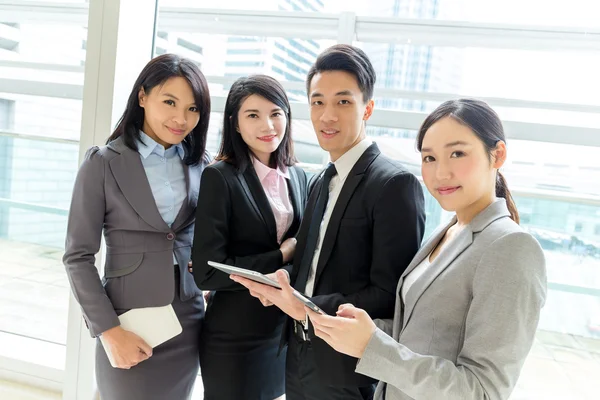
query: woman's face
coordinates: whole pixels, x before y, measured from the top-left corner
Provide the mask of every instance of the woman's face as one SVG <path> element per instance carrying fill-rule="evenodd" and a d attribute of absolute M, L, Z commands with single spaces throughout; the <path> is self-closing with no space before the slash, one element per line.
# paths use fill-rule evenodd
<path fill-rule="evenodd" d="M 144 109 L 143 131 L 157 142 L 166 148 L 181 143 L 184 139 L 198 124 L 200 116 L 194 97 L 192 89 L 187 80 L 181 77 L 172 77 L 162 84 L 154 87 L 147 94 L 142 88 L 138 95 L 140 107 Z"/>
<path fill-rule="evenodd" d="M 237 130 L 240 134 L 252 153 L 261 161 L 269 160 L 271 153 L 277 150 L 285 135 L 287 123 L 286 115 L 283 109 L 277 105 L 262 97 L 254 94 L 247 97 L 243 102 L 238 113 L 238 123 Z"/>
<path fill-rule="evenodd" d="M 503 164 L 506 154 L 506 148 L 504 142 L 498 142 L 497 148 L 493 151 L 491 161 L 483 143 L 471 129 L 452 118 L 446 117 L 433 124 L 425 134 L 422 145 L 422 174 L 424 182 L 428 190 L 445 210 L 460 213 L 479 203 L 492 200 L 495 196 L 496 170 Z"/>

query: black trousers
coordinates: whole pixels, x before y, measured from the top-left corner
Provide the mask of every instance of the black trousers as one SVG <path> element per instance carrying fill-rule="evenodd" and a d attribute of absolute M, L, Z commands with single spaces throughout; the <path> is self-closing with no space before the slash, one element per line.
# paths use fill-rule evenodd
<path fill-rule="evenodd" d="M 372 400 L 375 390 L 375 385 L 363 387 L 336 387 L 324 385 L 319 378 L 315 364 L 312 345 L 309 341 L 302 341 L 294 336 L 293 332 L 288 339 L 288 345 L 286 367 L 286 400 Z"/>

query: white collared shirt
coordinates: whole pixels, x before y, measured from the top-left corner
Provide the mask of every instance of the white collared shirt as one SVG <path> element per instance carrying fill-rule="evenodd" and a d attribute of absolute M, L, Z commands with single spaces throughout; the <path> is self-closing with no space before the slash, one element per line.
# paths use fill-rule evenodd
<path fill-rule="evenodd" d="M 337 160 L 334 163 L 337 173 L 331 180 L 329 187 L 329 196 L 328 201 L 320 227 L 318 239 L 313 257 L 305 291 L 305 294 L 310 298 L 313 294 L 316 270 L 325 234 L 334 208 L 340 193 L 349 174 L 356 163 L 363 154 L 372 144 L 371 140 L 365 138 L 344 154 Z"/>

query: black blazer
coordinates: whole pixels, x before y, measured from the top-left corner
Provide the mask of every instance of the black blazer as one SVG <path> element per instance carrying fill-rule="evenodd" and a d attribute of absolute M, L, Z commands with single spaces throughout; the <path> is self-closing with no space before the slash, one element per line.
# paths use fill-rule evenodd
<path fill-rule="evenodd" d="M 396 161 L 382 155 L 376 144 L 372 144 L 359 159 L 350 172 L 341 191 L 328 224 L 318 262 L 312 301 L 327 313 L 333 316 L 341 304 L 350 303 L 367 311 L 372 318 L 392 318 L 394 312 L 395 292 L 398 280 L 417 252 L 423 237 L 425 222 L 424 198 L 422 188 L 417 178 Z M 335 386 L 365 386 L 375 382 L 372 378 L 355 373 L 357 359 L 338 353 L 311 332 L 311 337 L 318 374 L 324 384 Z M 321 176 L 315 180 L 308 200 L 305 216 L 297 237 L 297 244 L 291 281 L 295 285 L 312 214 L 321 183 Z M 291 334 L 292 322 L 289 318 L 284 338 Z M 296 289 L 303 291 L 305 287 Z"/>
<path fill-rule="evenodd" d="M 192 259 L 195 282 L 200 289 L 215 291 L 210 297 L 204 330 L 234 333 L 238 332 L 242 335 L 255 334 L 257 338 L 264 334 L 269 334 L 281 322 L 280 313 L 276 307 L 265 308 L 257 299 L 253 298 L 243 286 L 230 280 L 229 275 L 207 265 L 207 261 L 215 261 L 253 270 L 266 274 L 274 272 L 283 266 L 282 257 L 277 240 L 275 218 L 262 186 L 254 169 L 251 164 L 243 173 L 238 173 L 234 165 L 221 161 L 207 167 L 203 172 L 198 201 Z M 288 188 L 294 212 L 294 218 L 291 226 L 282 240 L 295 236 L 300 225 L 306 201 L 307 179 L 304 170 L 294 166 L 289 168 Z M 285 268 L 291 272 L 291 264 Z"/>

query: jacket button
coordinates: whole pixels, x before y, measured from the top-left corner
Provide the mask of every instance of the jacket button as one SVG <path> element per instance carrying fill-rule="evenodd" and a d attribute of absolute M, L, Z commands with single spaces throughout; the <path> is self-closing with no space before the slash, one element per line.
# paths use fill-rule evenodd
<path fill-rule="evenodd" d="M 171 232 L 169 232 L 166 237 L 169 241 L 170 241 L 174 240 L 175 236 L 175 234 Z"/>

